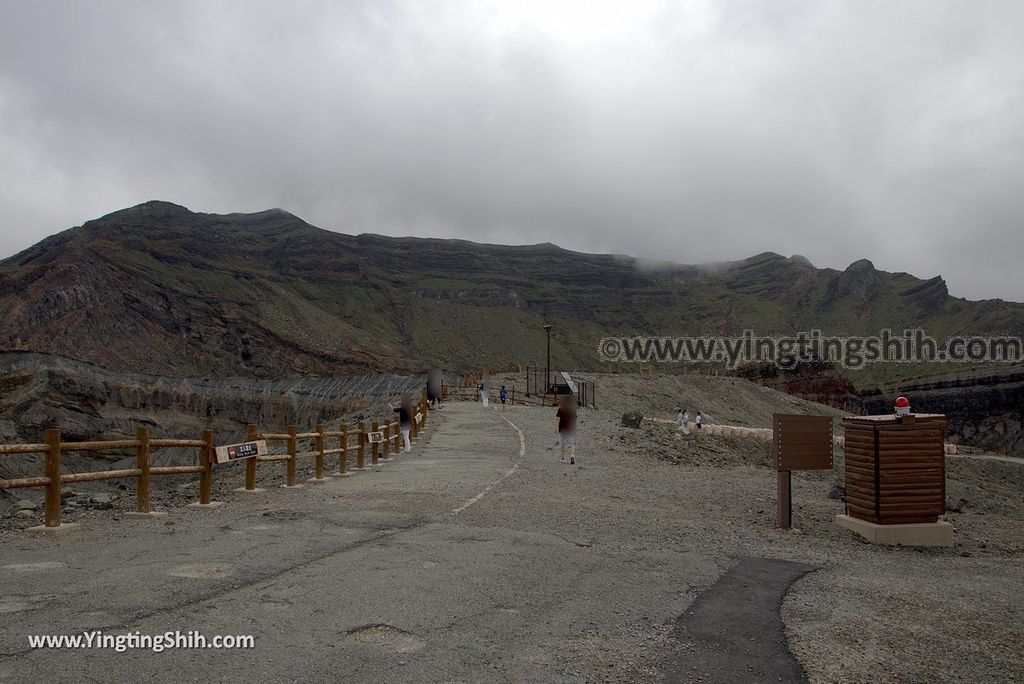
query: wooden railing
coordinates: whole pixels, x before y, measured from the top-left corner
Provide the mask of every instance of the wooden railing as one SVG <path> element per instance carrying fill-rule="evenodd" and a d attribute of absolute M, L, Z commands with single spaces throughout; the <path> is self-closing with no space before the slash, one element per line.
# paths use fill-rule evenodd
<path fill-rule="evenodd" d="M 43 443 L 0 445 L 0 455 L 43 454 L 43 474 L 39 476 L 0 480 L 0 489 L 41 487 L 45 490 L 44 509 L 45 527 L 52 528 L 61 526 L 61 488 L 65 484 L 131 478 L 136 480 L 137 513 L 151 515 L 150 488 L 152 477 L 194 474 L 200 475 L 198 506 L 211 506 L 215 459 L 214 433 L 210 430 L 203 431 L 199 439 L 179 439 L 151 438 L 149 428 L 139 427 L 134 439 L 78 442 L 62 442 L 60 429 L 49 429 L 44 432 Z M 314 458 L 315 481 L 324 481 L 325 460 L 329 456 L 338 456 L 338 476 L 351 476 L 348 461 L 350 451 L 356 453 L 356 471 L 366 470 L 365 457 L 370 432 L 382 432 L 383 441 L 370 443 L 371 465 L 389 460 L 393 442 L 396 453 L 403 446 L 399 421 L 373 421 L 370 430 L 363 421 L 356 426 L 344 426 L 332 431 L 318 424 L 313 432 L 300 433 L 294 425 L 282 433 L 262 433 L 257 425 L 247 426 L 246 441 L 284 442 L 287 453 L 262 455 L 245 460 L 245 491 L 256 491 L 258 463 L 286 462 L 286 487 L 296 487 L 297 463 L 300 458 Z M 85 451 L 96 452 L 115 451 L 134 448 L 136 455 L 135 468 L 72 473 L 62 472 L 63 453 Z M 166 466 L 150 466 L 152 450 L 161 448 L 182 448 L 197 449 L 199 453 L 196 465 Z M 416 437 L 427 425 L 427 403 L 424 396 L 413 408 L 421 420 L 411 423 L 411 436 Z M 326 448 L 336 439 L 339 447 Z M 300 443 L 308 449 L 299 451 Z"/>

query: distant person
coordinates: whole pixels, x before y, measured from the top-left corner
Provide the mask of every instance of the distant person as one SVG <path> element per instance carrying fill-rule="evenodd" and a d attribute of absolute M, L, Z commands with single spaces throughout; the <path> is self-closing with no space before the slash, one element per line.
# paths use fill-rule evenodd
<path fill-rule="evenodd" d="M 684 433 L 688 433 L 689 417 L 688 411 L 681 408 L 676 408 L 677 412 L 676 421 L 678 429 Z"/>
<path fill-rule="evenodd" d="M 431 369 L 428 373 L 427 391 L 428 405 L 428 409 L 439 409 L 442 397 L 442 383 L 441 374 L 438 369 Z"/>
<path fill-rule="evenodd" d="M 484 379 L 479 386 L 480 395 L 481 397 L 482 407 L 486 410 L 489 406 L 489 381 Z"/>
<path fill-rule="evenodd" d="M 499 398 L 502 407 L 502 411 L 505 410 L 508 398 L 508 392 L 505 385 L 502 385 L 499 392 Z"/>
<path fill-rule="evenodd" d="M 410 434 L 413 418 L 413 409 L 411 397 L 407 394 L 402 396 L 400 406 L 394 410 L 399 414 L 399 421 L 404 447 L 403 452 L 407 453 L 411 452 L 411 445 Z"/>
<path fill-rule="evenodd" d="M 697 431 L 702 429 L 703 418 L 702 414 L 699 410 L 695 417 L 695 424 Z"/>
<path fill-rule="evenodd" d="M 560 460 L 565 462 L 566 451 L 569 451 L 569 465 L 575 464 L 574 451 L 575 447 L 574 440 L 576 425 L 576 404 L 574 395 L 562 395 L 559 402 L 559 407 L 556 413 L 556 428 L 560 438 Z"/>

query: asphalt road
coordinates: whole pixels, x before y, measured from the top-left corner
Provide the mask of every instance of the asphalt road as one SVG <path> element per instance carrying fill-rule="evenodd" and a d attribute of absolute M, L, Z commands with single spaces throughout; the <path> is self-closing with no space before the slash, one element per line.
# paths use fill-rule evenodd
<path fill-rule="evenodd" d="M 259 494 L 232 494 L 225 507 L 207 510 L 177 508 L 161 519 L 99 518 L 60 535 L 8 535 L 0 545 L 0 681 L 24 682 L 43 676 L 49 681 L 316 681 L 335 680 L 401 682 L 464 681 L 751 681 L 746 659 L 781 658 L 788 670 L 763 670 L 764 679 L 790 681 L 803 676 L 773 626 L 781 593 L 797 573 L 775 583 L 747 582 L 748 590 L 761 594 L 753 611 L 767 622 L 762 650 L 715 642 L 712 628 L 696 649 L 679 648 L 679 621 L 690 606 L 714 605 L 714 594 L 701 604 L 693 602 L 740 561 L 734 558 L 643 541 L 654 522 L 640 495 L 615 495 L 615 472 L 595 466 L 584 452 L 575 467 L 558 462 L 549 410 L 521 408 L 502 414 L 467 403 L 453 403 L 432 414 L 430 432 L 414 448 L 380 470 L 292 490 L 275 489 Z M 204 635 L 253 635 L 256 647 L 244 650 L 180 649 L 166 650 L 30 649 L 28 635 L 73 635 L 93 630 L 109 634 L 199 631 Z M 700 656 L 704 647 L 716 650 L 725 669 Z M 742 598 L 743 589 L 731 588 L 729 596 Z"/>

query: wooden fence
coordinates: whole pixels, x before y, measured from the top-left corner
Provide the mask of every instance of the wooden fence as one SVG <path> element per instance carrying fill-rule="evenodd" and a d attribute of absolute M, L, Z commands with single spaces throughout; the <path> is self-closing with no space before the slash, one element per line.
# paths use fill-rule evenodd
<path fill-rule="evenodd" d="M 137 513 L 150 515 L 150 487 L 153 476 L 199 474 L 199 506 L 211 506 L 215 463 L 214 431 L 203 431 L 199 439 L 174 439 L 152 438 L 148 428 L 139 427 L 134 439 L 78 442 L 62 442 L 60 430 L 52 429 L 44 431 L 43 443 L 31 444 L 0 445 L 0 455 L 43 454 L 43 474 L 39 476 L 0 480 L 0 489 L 39 487 L 45 488 L 44 515 L 46 528 L 60 527 L 61 522 L 61 489 L 64 484 L 131 478 L 136 480 Z M 283 433 L 263 433 L 256 424 L 247 426 L 246 441 L 262 440 L 285 443 L 287 453 L 259 455 L 245 460 L 245 491 L 256 491 L 258 464 L 269 462 L 286 462 L 286 487 L 296 487 L 298 459 L 314 458 L 315 481 L 325 481 L 326 457 L 338 456 L 337 476 L 351 475 L 348 460 L 351 451 L 356 454 L 356 471 L 366 470 L 366 445 L 370 444 L 371 465 L 388 460 L 393 449 L 396 453 L 403 447 L 399 421 L 373 421 L 368 430 L 365 421 L 351 427 L 342 425 L 339 430 L 328 430 L 319 424 L 313 432 L 301 433 L 292 425 Z M 63 453 L 81 451 L 99 452 L 134 449 L 136 454 L 135 468 L 64 474 L 61 465 Z M 149 461 L 153 450 L 161 448 L 186 448 L 199 450 L 196 465 L 170 466 L 152 466 Z M 426 427 L 427 405 L 424 395 L 413 409 L 420 420 L 414 420 L 411 427 L 413 438 Z M 369 443 L 369 435 L 382 431 L 382 441 Z M 338 447 L 326 448 L 336 440 Z M 299 452 L 299 443 L 308 448 Z"/>

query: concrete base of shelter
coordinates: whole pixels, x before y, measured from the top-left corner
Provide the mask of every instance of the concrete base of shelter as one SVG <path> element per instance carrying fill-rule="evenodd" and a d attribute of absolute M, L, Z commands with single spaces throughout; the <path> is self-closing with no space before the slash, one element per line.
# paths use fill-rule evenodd
<path fill-rule="evenodd" d="M 67 531 L 78 527 L 78 523 L 61 523 L 60 525 L 52 526 L 40 525 L 26 528 L 26 531 L 33 532 L 47 532 L 58 533 Z"/>
<path fill-rule="evenodd" d="M 953 546 L 953 525 L 947 522 L 899 524 L 878 524 L 841 514 L 835 517 L 835 523 L 839 526 L 854 531 L 872 543 L 887 545 L 920 546 Z"/>

